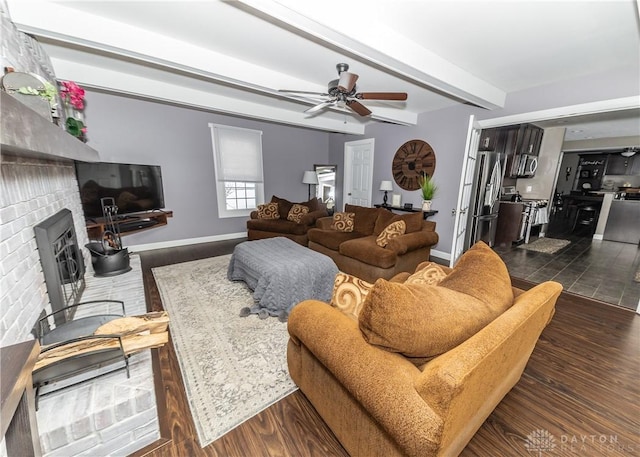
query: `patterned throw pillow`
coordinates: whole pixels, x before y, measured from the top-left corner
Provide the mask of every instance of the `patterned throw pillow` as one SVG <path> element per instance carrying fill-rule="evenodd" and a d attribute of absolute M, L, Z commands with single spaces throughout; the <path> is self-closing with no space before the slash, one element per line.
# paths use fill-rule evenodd
<path fill-rule="evenodd" d="M 330 304 L 335 307 L 354 320 L 358 321 L 358 315 L 367 296 L 373 285 L 354 276 L 339 271 L 335 279 L 333 292 Z"/>
<path fill-rule="evenodd" d="M 270 203 L 258 205 L 257 211 L 258 209 L 258 219 L 279 219 L 280 217 L 278 210 L 278 204 L 274 202 Z"/>
<path fill-rule="evenodd" d="M 309 207 L 299 204 L 294 204 L 289 212 L 287 216 L 287 220 L 295 222 L 300 223 L 304 215 L 306 215 L 309 211 Z"/>
<path fill-rule="evenodd" d="M 349 212 L 338 212 L 333 215 L 333 220 L 331 226 L 332 229 L 342 232 L 352 232 L 354 229 L 354 223 L 355 213 Z"/>
<path fill-rule="evenodd" d="M 395 238 L 404 234 L 406 229 L 406 223 L 402 220 L 391 223 L 387 226 L 379 235 L 376 240 L 377 245 L 384 248 L 388 243 L 390 239 Z"/>
<path fill-rule="evenodd" d="M 405 282 L 405 284 L 414 284 L 435 285 L 439 284 L 441 280 L 447 276 L 446 272 L 437 264 L 430 261 L 427 265 L 409 276 Z"/>

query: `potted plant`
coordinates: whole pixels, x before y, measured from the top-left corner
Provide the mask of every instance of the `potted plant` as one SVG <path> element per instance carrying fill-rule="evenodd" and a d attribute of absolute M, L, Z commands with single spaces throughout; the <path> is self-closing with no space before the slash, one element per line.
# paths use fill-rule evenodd
<path fill-rule="evenodd" d="M 422 206 L 422 211 L 430 211 L 431 207 L 431 202 L 436 193 L 437 193 L 438 187 L 430 176 L 425 174 L 419 179 L 420 189 L 422 196 L 423 201 Z"/>

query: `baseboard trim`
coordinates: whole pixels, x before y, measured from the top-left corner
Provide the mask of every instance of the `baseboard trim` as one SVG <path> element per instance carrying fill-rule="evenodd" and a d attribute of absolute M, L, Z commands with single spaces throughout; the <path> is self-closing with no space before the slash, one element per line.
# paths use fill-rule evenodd
<path fill-rule="evenodd" d="M 449 262 L 451 258 L 451 256 L 450 252 L 445 252 L 431 249 L 430 253 L 430 257 L 434 257 Z"/>
<path fill-rule="evenodd" d="M 203 243 L 235 239 L 246 238 L 247 236 L 247 232 L 239 232 L 233 233 L 188 239 L 176 240 L 145 244 L 126 246 L 131 252 L 135 252 L 146 251 L 165 248 L 177 247 Z"/>
<path fill-rule="evenodd" d="M 593 236 L 593 240 L 603 240 L 603 234 L 594 234 Z"/>

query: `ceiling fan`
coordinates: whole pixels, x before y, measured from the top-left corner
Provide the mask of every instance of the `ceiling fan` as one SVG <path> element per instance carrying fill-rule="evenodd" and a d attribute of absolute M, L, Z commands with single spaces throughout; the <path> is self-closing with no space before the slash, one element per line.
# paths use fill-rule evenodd
<path fill-rule="evenodd" d="M 339 78 L 329 82 L 327 93 L 312 92 L 288 90 L 280 90 L 280 92 L 296 94 L 313 95 L 311 96 L 325 98 L 325 100 L 306 110 L 305 113 L 312 114 L 320 111 L 331 106 L 336 107 L 346 106 L 361 116 L 367 116 L 373 112 L 357 100 L 393 100 L 402 101 L 407 100 L 407 94 L 398 92 L 356 92 L 356 82 L 360 76 L 356 74 L 348 72 L 349 65 L 345 63 L 340 63 L 335 66 L 338 72 Z"/>

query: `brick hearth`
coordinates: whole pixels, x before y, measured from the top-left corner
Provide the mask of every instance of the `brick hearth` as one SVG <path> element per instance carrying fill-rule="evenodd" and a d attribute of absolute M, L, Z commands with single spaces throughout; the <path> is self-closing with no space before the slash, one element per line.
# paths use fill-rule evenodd
<path fill-rule="evenodd" d="M 125 369 L 113 372 L 75 386 L 52 393 L 41 398 L 37 417 L 43 452 L 49 456 L 88 455 L 127 455 L 159 438 L 159 430 L 150 354 L 149 350 L 130 356 L 130 378 L 127 378 Z M 131 255 L 132 272 L 108 278 L 100 278 L 86 275 L 87 287 L 83 295 L 83 300 L 112 299 L 125 301 L 126 315 L 144 314 L 146 309 L 139 255 Z M 83 316 L 79 309 L 77 317 Z"/>

